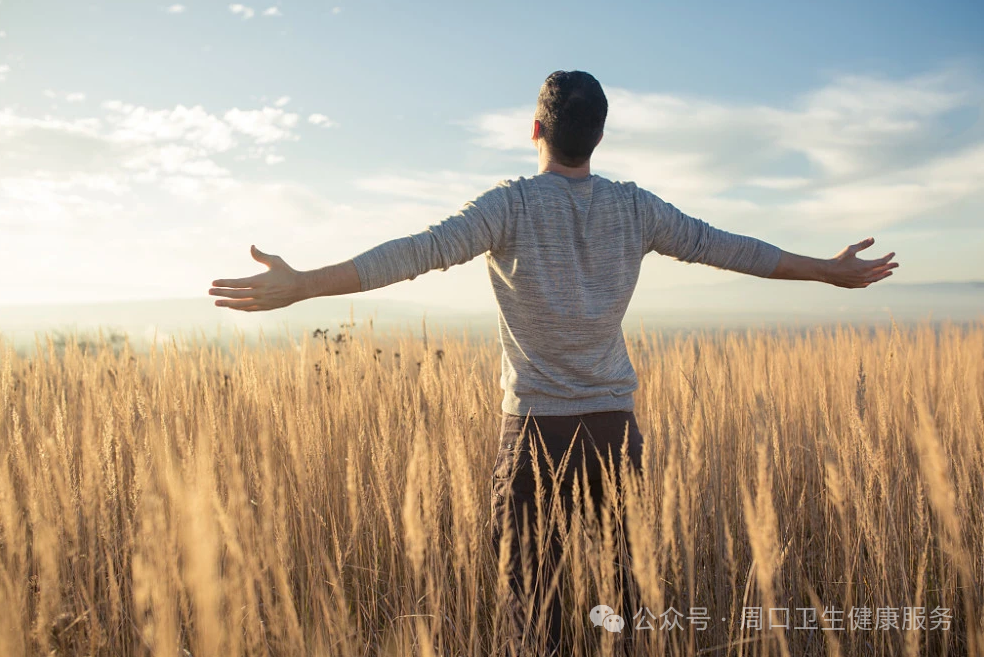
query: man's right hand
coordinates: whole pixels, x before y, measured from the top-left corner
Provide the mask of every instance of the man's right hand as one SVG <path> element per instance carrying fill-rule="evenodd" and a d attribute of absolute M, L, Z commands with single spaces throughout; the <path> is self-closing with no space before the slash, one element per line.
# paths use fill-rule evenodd
<path fill-rule="evenodd" d="M 258 250 L 255 245 L 251 247 L 251 255 L 258 262 L 267 266 L 268 271 L 250 277 L 235 279 L 220 279 L 213 281 L 213 287 L 209 291 L 210 295 L 224 297 L 215 301 L 215 305 L 248 312 L 270 310 L 288 306 L 309 296 L 305 291 L 303 283 L 303 274 L 292 268 L 279 256 L 269 255 Z"/>
<path fill-rule="evenodd" d="M 871 284 L 884 279 L 892 275 L 892 270 L 899 266 L 899 262 L 893 262 L 894 252 L 874 260 L 865 260 L 857 257 L 857 253 L 871 246 L 874 242 L 874 238 L 870 237 L 855 244 L 848 246 L 827 262 L 822 282 L 845 288 L 864 288 Z"/>

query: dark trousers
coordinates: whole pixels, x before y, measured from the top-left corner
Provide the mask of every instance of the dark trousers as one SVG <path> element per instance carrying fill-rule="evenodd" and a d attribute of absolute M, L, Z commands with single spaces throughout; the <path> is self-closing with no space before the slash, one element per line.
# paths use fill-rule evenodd
<path fill-rule="evenodd" d="M 504 601 L 506 637 L 510 640 L 512 654 L 533 654 L 531 640 L 544 630 L 547 641 L 547 654 L 566 655 L 572 650 L 563 633 L 563 578 L 554 580 L 554 567 L 562 553 L 561 535 L 558 526 L 552 525 L 543 559 L 539 558 L 534 544 L 538 519 L 536 470 L 538 466 L 544 516 L 549 516 L 553 496 L 558 496 L 564 513 L 556 521 L 568 523 L 574 504 L 574 480 L 580 481 L 581 495 L 592 499 L 596 519 L 600 522 L 602 505 L 606 503 L 602 479 L 606 470 L 615 476 L 616 490 L 621 491 L 622 443 L 627 439 L 630 467 L 639 473 L 642 457 L 642 438 L 633 411 L 610 411 L 571 416 L 519 416 L 503 414 L 499 449 L 493 471 L 491 498 L 492 542 L 498 557 L 507 544 L 509 552 L 507 564 L 509 583 L 508 600 Z M 627 559 L 622 553 L 615 567 L 623 589 L 622 612 L 628 631 L 635 610 L 627 584 Z M 526 557 L 521 554 L 524 530 L 528 532 L 529 540 Z M 554 585 L 555 580 L 558 584 L 547 603 L 543 603 L 544 592 Z M 527 614 L 527 602 L 531 595 L 532 616 Z M 530 582 L 524 572 L 534 573 Z M 561 464 L 569 451 L 566 467 Z"/>

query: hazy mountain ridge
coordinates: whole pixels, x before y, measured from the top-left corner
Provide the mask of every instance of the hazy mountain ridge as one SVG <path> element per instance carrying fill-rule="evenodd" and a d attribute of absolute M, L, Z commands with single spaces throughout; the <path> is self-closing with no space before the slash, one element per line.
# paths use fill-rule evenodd
<path fill-rule="evenodd" d="M 636 310 L 655 312 L 668 309 L 753 312 L 785 312 L 808 315 L 849 312 L 901 312 L 907 316 L 943 313 L 959 318 L 972 318 L 984 311 L 984 281 L 941 282 L 896 284 L 884 283 L 860 289 L 847 289 L 801 281 L 778 281 L 759 279 L 748 279 L 707 286 L 691 286 L 652 291 L 642 298 L 637 294 L 633 303 Z"/>

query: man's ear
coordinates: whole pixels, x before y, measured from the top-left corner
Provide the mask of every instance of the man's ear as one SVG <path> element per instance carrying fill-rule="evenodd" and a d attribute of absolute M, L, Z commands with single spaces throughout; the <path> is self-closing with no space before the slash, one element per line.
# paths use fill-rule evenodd
<path fill-rule="evenodd" d="M 536 140 L 540 138 L 542 126 L 539 120 L 534 119 L 531 132 L 531 140 L 535 142 Z"/>
<path fill-rule="evenodd" d="M 596 147 L 602 140 L 604 135 L 603 131 L 602 133 L 599 137 L 597 142 L 596 143 Z"/>

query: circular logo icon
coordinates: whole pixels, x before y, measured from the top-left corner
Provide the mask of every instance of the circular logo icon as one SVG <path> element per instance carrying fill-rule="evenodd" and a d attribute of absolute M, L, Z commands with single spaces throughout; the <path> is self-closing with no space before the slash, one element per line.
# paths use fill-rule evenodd
<path fill-rule="evenodd" d="M 625 624 L 624 620 L 620 615 L 610 614 L 604 618 L 602 625 L 607 630 L 612 633 L 621 632 Z"/>
<path fill-rule="evenodd" d="M 614 614 L 614 610 L 607 605 L 598 605 L 589 612 L 590 621 L 596 626 L 601 626 L 606 617 Z"/>

